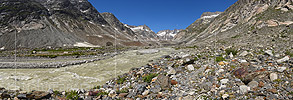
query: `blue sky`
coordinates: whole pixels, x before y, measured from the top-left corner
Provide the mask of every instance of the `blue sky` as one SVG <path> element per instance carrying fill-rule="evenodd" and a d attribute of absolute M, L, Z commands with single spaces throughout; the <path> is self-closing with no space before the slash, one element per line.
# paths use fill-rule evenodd
<path fill-rule="evenodd" d="M 203 12 L 208 12 L 223 11 L 236 2 L 238 0 L 89 0 L 92 4 L 100 13 L 104 12 L 108 12 L 112 13 L 122 22 L 131 25 L 146 25 L 150 27 L 154 32 L 159 32 L 157 31 L 168 29 L 184 29 L 194 22 L 194 21 L 200 17 Z"/>

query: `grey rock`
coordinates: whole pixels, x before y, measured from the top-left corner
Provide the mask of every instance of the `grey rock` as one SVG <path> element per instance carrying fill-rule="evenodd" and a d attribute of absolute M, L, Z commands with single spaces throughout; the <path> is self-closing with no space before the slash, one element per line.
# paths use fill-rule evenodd
<path fill-rule="evenodd" d="M 258 82 L 256 81 L 252 81 L 248 83 L 248 85 L 250 88 L 254 88 L 258 86 Z"/>
<path fill-rule="evenodd" d="M 210 82 L 206 82 L 208 83 L 203 83 L 199 85 L 200 88 L 206 90 L 206 91 L 210 91 L 212 86 L 212 83 Z"/>
<path fill-rule="evenodd" d="M 169 89 L 170 87 L 170 78 L 167 76 L 165 76 L 161 74 L 157 76 L 157 81 L 156 79 L 155 84 L 157 84 L 161 86 L 163 90 L 164 89 Z"/>
<path fill-rule="evenodd" d="M 243 94 L 247 93 L 249 88 L 249 87 L 245 85 L 242 85 L 238 88 L 240 88 L 240 93 Z"/>
<path fill-rule="evenodd" d="M 16 98 L 21 99 L 27 99 L 26 94 L 20 94 L 16 96 L 18 97 Z"/>
<path fill-rule="evenodd" d="M 161 90 L 161 86 L 160 85 L 156 85 L 150 89 L 151 92 L 156 93 L 160 92 Z"/>
<path fill-rule="evenodd" d="M 135 88 L 137 93 L 140 94 L 145 91 L 146 87 L 146 84 L 138 84 Z"/>
<path fill-rule="evenodd" d="M 274 56 L 272 50 L 266 50 L 265 52 L 264 50 L 265 54 L 268 54 L 270 56 Z"/>
<path fill-rule="evenodd" d="M 228 83 L 229 79 L 224 79 L 220 80 L 221 84 L 225 84 Z"/>
<path fill-rule="evenodd" d="M 270 73 L 270 77 L 269 75 L 271 81 L 273 81 L 277 79 L 278 79 L 278 74 L 276 73 Z"/>
<path fill-rule="evenodd" d="M 285 57 L 277 60 L 278 63 L 282 63 L 287 61 L 291 59 L 290 58 L 289 56 L 285 56 Z"/>
<path fill-rule="evenodd" d="M 194 70 L 194 66 L 192 65 L 188 65 L 187 68 L 188 71 L 193 71 Z"/>
<path fill-rule="evenodd" d="M 53 89 L 50 89 L 49 88 L 48 93 L 53 94 L 54 93 Z"/>
<path fill-rule="evenodd" d="M 269 100 L 273 100 L 278 98 L 277 94 L 270 94 L 268 97 Z"/>
<path fill-rule="evenodd" d="M 247 51 L 243 51 L 243 52 L 239 54 L 239 56 L 243 56 L 243 57 L 249 54 L 248 53 Z"/>
<path fill-rule="evenodd" d="M 269 84 L 265 84 L 261 89 L 263 90 L 272 89 L 272 86 Z"/>
<path fill-rule="evenodd" d="M 172 75 L 176 74 L 176 70 L 174 68 L 170 67 L 169 68 L 168 66 L 169 70 L 167 73 L 168 75 Z"/>
<path fill-rule="evenodd" d="M 230 59 L 234 57 L 232 53 L 233 52 L 230 52 L 229 57 Z"/>
<path fill-rule="evenodd" d="M 144 96 L 148 95 L 150 91 L 151 90 L 146 90 L 141 94 Z"/>
<path fill-rule="evenodd" d="M 137 92 L 133 90 L 131 91 L 130 91 L 126 97 L 130 98 L 136 96 L 137 94 Z"/>
<path fill-rule="evenodd" d="M 282 71 L 286 70 L 286 67 L 277 67 L 277 71 L 280 72 L 284 72 Z"/>

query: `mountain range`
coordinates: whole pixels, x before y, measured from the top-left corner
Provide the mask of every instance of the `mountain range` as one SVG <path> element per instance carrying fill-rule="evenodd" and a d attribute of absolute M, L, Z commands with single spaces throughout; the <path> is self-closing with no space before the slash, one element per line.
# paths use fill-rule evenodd
<path fill-rule="evenodd" d="M 107 43 L 113 44 L 116 43 L 121 46 L 147 46 L 150 44 L 159 44 L 155 41 L 157 40 L 156 36 L 152 36 L 155 34 L 143 31 L 135 30 L 131 29 L 124 24 L 119 21 L 113 14 L 109 13 L 100 13 L 86 0 L 1 0 L 0 3 L 0 47 L 5 48 L 14 48 L 15 39 L 17 48 L 28 48 L 51 47 L 70 47 L 74 46 L 81 47 L 95 47 L 106 46 Z"/>
<path fill-rule="evenodd" d="M 145 25 L 135 26 L 122 23 L 110 12 L 100 13 L 86 0 L 0 0 L 0 48 L 14 48 L 15 42 L 18 48 L 35 48 L 52 46 L 55 47 L 69 47 L 74 46 L 83 47 L 98 47 L 116 43 L 120 46 L 152 46 L 161 45 L 162 41 L 173 41 L 178 44 L 189 45 L 231 45 L 231 44 L 239 46 L 256 46 L 261 47 L 265 46 L 280 47 L 286 46 L 292 48 L 293 36 L 293 17 L 287 17 L 289 16 L 293 16 L 293 10 L 292 0 L 239 0 L 223 12 L 204 12 L 199 19 L 198 19 L 184 30 L 163 30 L 156 33 L 152 31 L 149 27 Z"/>

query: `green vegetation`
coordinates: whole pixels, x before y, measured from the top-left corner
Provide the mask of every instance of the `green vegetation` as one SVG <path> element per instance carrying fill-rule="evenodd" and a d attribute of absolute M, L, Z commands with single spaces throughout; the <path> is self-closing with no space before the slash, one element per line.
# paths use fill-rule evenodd
<path fill-rule="evenodd" d="M 55 58 L 59 55 L 40 55 L 40 57 L 53 58 Z"/>
<path fill-rule="evenodd" d="M 226 59 L 221 56 L 217 57 L 216 57 L 215 61 L 216 59 L 216 62 L 225 61 L 225 60 Z"/>
<path fill-rule="evenodd" d="M 239 52 L 237 50 L 229 48 L 230 49 L 226 49 L 225 51 L 228 56 L 231 52 L 234 56 L 235 55 Z"/>
<path fill-rule="evenodd" d="M 61 92 L 55 90 L 54 92 L 53 90 L 53 94 L 56 95 L 62 95 Z"/>
<path fill-rule="evenodd" d="M 120 75 L 116 82 L 118 84 L 122 84 L 126 81 L 126 77 L 120 77 Z"/>
<path fill-rule="evenodd" d="M 96 95 L 98 96 L 103 95 L 108 95 L 108 93 L 106 92 L 100 92 Z"/>
<path fill-rule="evenodd" d="M 92 89 L 100 89 L 102 87 L 100 86 L 96 86 Z"/>
<path fill-rule="evenodd" d="M 202 56 L 198 54 L 197 57 L 200 59 Z"/>
<path fill-rule="evenodd" d="M 79 96 L 77 92 L 78 91 L 69 91 L 71 92 L 66 92 L 66 99 L 73 100 L 78 100 Z"/>
<path fill-rule="evenodd" d="M 154 77 L 158 76 L 158 74 L 152 73 L 151 74 L 144 76 L 143 79 L 144 82 L 150 83 Z"/>
<path fill-rule="evenodd" d="M 194 57 L 194 60 L 197 61 L 199 59 L 196 57 Z"/>
<path fill-rule="evenodd" d="M 287 94 L 292 95 L 293 95 L 293 91 L 292 91 Z"/>
<path fill-rule="evenodd" d="M 240 36 L 241 35 L 236 35 L 232 37 L 230 38 L 239 38 Z"/>
<path fill-rule="evenodd" d="M 233 69 L 235 69 L 237 67 L 234 65 L 229 66 Z"/>
<path fill-rule="evenodd" d="M 283 81 L 281 79 L 277 79 L 272 82 L 282 83 L 281 82 Z"/>
<path fill-rule="evenodd" d="M 285 21 L 287 20 L 282 18 L 285 18 L 286 18 L 286 17 L 291 15 L 292 11 L 288 10 L 290 11 L 284 12 L 279 9 L 276 9 L 272 7 L 269 7 L 267 10 L 261 13 L 256 15 L 255 18 L 256 16 L 256 21 L 261 21 L 259 20 L 266 21 L 272 19 L 274 19 L 280 21 Z"/>
<path fill-rule="evenodd" d="M 175 47 L 177 48 L 173 48 L 176 50 L 182 49 L 179 47 Z"/>
<path fill-rule="evenodd" d="M 286 51 L 285 54 L 291 56 L 289 57 L 293 57 L 293 53 L 289 51 Z"/>

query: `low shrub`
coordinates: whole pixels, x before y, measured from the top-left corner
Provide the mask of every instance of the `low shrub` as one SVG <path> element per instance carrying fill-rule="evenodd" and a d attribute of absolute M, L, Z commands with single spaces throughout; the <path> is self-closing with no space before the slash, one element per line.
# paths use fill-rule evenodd
<path fill-rule="evenodd" d="M 151 74 L 144 76 L 143 79 L 144 82 L 150 83 L 154 77 L 158 76 L 158 74 L 152 73 Z"/>

